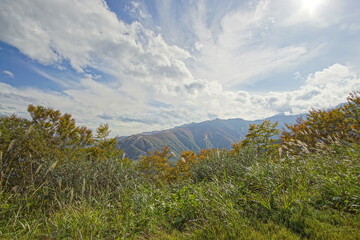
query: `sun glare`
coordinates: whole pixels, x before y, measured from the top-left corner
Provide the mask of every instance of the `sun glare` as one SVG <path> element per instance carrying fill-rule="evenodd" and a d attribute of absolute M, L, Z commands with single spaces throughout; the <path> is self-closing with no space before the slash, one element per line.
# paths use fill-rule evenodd
<path fill-rule="evenodd" d="M 302 0 L 302 6 L 304 10 L 308 11 L 311 15 L 315 13 L 320 6 L 324 3 L 324 0 Z"/>

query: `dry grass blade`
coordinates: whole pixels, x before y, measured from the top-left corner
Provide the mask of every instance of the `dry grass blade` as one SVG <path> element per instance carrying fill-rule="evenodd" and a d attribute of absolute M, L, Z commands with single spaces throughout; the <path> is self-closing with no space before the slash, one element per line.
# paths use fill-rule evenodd
<path fill-rule="evenodd" d="M 59 160 L 57 160 L 52 164 L 51 164 L 47 171 L 45 172 L 45 176 L 46 175 L 55 168 Z"/>
<path fill-rule="evenodd" d="M 8 152 L 10 152 L 13 148 L 15 144 L 16 141 L 17 140 L 13 139 L 8 146 L 7 151 Z"/>

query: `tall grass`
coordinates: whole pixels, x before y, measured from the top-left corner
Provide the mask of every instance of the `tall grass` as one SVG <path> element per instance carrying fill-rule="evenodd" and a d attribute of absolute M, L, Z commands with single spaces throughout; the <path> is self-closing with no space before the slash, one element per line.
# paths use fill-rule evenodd
<path fill-rule="evenodd" d="M 0 193 L 0 239 L 7 239 L 360 239 L 360 188 L 359 184 L 360 168 L 360 146 L 354 145 L 350 147 L 335 147 L 325 152 L 269 160 L 266 155 L 262 155 L 252 148 L 245 148 L 235 155 L 224 151 L 214 151 L 208 158 L 198 162 L 192 166 L 190 178 L 169 184 L 152 183 L 134 164 L 124 163 L 118 160 L 96 161 L 85 160 L 71 161 L 58 161 L 54 159 L 31 159 L 38 168 L 27 173 L 32 174 L 25 186 L 13 185 L 3 186 Z"/>

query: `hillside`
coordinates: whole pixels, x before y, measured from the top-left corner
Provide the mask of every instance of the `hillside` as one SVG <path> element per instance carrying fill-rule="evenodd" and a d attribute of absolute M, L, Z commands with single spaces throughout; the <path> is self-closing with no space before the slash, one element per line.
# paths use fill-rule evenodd
<path fill-rule="evenodd" d="M 258 124 L 265 120 L 269 120 L 273 122 L 279 121 L 279 128 L 285 128 L 285 124 L 289 124 L 294 123 L 297 118 L 302 115 L 285 116 L 287 115 L 276 115 L 266 119 L 252 121 L 248 121 L 241 118 L 224 120 L 220 119 L 188 124 L 171 129 L 157 132 L 150 134 L 137 134 L 127 137 L 118 139 L 117 147 L 125 152 L 126 156 L 132 159 L 136 159 L 150 151 L 161 149 L 164 146 L 169 146 L 172 152 L 177 155 L 181 153 L 181 151 L 193 151 L 198 152 L 202 149 L 213 148 L 224 149 L 230 149 L 233 143 L 237 142 L 243 139 L 247 133 L 249 124 Z"/>

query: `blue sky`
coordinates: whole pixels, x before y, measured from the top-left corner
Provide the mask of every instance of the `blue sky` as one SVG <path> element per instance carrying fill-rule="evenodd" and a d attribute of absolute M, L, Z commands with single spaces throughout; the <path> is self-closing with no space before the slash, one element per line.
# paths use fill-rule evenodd
<path fill-rule="evenodd" d="M 27 118 L 26 108 L 28 104 L 44 105 L 72 114 L 80 124 L 95 128 L 101 123 L 109 123 L 114 135 L 127 135 L 140 132 L 164 129 L 187 123 L 217 118 L 230 118 L 259 119 L 280 113 L 297 114 L 306 112 L 312 108 L 329 108 L 344 102 L 349 93 L 360 89 L 360 0 L 230 0 L 226 1 L 204 0 L 132 0 L 77 0 L 2 0 L 0 4 L 0 114 L 15 114 Z"/>

